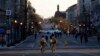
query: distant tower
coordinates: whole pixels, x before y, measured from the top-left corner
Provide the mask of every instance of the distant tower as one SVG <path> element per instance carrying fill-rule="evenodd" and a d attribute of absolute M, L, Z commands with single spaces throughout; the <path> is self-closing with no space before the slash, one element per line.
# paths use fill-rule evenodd
<path fill-rule="evenodd" d="M 59 11 L 59 3 L 57 6 L 57 11 Z"/>

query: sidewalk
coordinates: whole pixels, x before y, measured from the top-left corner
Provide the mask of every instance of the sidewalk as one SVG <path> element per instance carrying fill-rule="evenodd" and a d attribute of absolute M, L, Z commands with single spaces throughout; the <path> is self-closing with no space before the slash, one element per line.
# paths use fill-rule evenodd
<path fill-rule="evenodd" d="M 23 41 L 19 43 L 14 46 L 6 47 L 8 46 L 2 46 L 4 47 L 0 46 L 0 50 L 7 49 L 14 49 L 20 47 L 21 49 L 21 45 L 23 49 L 23 45 L 26 46 L 25 43 L 26 45 L 25 41 L 26 42 L 32 37 L 34 36 L 32 35 L 28 37 L 26 37 L 28 38 Z"/>
<path fill-rule="evenodd" d="M 87 43 L 83 42 L 84 43 L 81 43 L 79 38 L 77 39 L 75 39 L 72 35 L 68 36 L 69 35 L 65 36 L 67 35 L 63 35 L 64 39 L 63 37 L 62 39 L 68 42 L 67 46 L 64 46 L 64 48 L 100 48 L 100 43 L 98 43 L 95 37 L 89 37 L 89 39 Z M 63 41 L 62 45 L 64 43 Z M 60 40 L 61 40 L 61 39 L 60 38 Z"/>

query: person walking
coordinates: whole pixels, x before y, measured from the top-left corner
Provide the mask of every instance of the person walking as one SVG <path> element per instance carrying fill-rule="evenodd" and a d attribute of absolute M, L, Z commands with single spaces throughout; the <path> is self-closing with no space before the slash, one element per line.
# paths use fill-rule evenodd
<path fill-rule="evenodd" d="M 44 53 L 46 44 L 46 42 L 45 38 L 42 38 L 40 41 L 40 45 L 41 53 Z"/>
<path fill-rule="evenodd" d="M 48 41 L 48 36 L 45 36 L 46 41 Z"/>
<path fill-rule="evenodd" d="M 75 34 L 75 39 L 76 39 L 80 36 L 80 32 L 77 31 Z"/>
<path fill-rule="evenodd" d="M 84 38 L 86 44 L 88 41 L 88 37 L 86 33 L 84 33 Z"/>
<path fill-rule="evenodd" d="M 80 34 L 80 39 L 81 43 L 83 43 L 84 35 L 84 33 L 82 31 Z"/>
<path fill-rule="evenodd" d="M 99 44 L 100 41 L 100 33 L 98 31 L 97 36 L 97 40 Z"/>

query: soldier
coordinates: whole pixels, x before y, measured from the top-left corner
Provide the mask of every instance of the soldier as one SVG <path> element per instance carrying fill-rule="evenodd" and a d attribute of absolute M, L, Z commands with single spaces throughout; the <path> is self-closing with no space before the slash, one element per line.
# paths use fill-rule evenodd
<path fill-rule="evenodd" d="M 40 42 L 40 45 L 41 53 L 44 53 L 46 44 L 46 42 L 45 38 L 42 38 Z"/>

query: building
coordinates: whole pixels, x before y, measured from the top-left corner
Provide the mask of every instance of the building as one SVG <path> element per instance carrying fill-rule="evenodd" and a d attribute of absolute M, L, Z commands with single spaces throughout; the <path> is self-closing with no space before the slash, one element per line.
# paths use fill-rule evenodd
<path fill-rule="evenodd" d="M 18 19 L 18 18 L 21 18 L 24 17 L 23 19 L 25 19 L 25 0 L 0 0 L 0 12 L 2 12 L 2 13 L 0 13 L 0 14 L 2 14 L 3 16 L 0 16 L 0 18 L 4 18 L 0 20 L 2 22 L 6 22 L 4 24 L 8 25 L 8 22 L 12 23 L 11 22 L 13 19 L 17 18 Z M 6 11 L 9 10 L 9 13 L 10 13 L 9 18 L 8 15 L 6 15 Z M 7 21 L 9 21 L 7 22 Z M 9 19 L 9 20 L 8 20 Z"/>
<path fill-rule="evenodd" d="M 92 27 L 94 27 L 98 29 L 99 31 L 100 29 L 99 30 L 100 26 L 100 4 L 98 4 L 94 9 L 92 13 L 92 17 L 91 21 L 92 23 Z"/>
<path fill-rule="evenodd" d="M 15 44 L 26 38 L 26 34 L 27 36 L 26 32 L 26 28 L 27 24 L 26 26 L 27 22 L 27 1 L 29 0 L 0 0 L 0 27 L 1 25 L 5 26 L 6 30 L 6 34 L 8 34 L 10 35 L 6 37 L 7 46 L 9 46 L 13 44 Z M 7 32 L 9 29 L 10 33 Z"/>
<path fill-rule="evenodd" d="M 86 13 L 91 11 L 89 11 L 91 8 L 91 0 L 78 0 L 77 8 L 78 14 L 78 15 L 83 14 L 84 8 L 85 10 Z"/>
<path fill-rule="evenodd" d="M 55 12 L 55 16 L 53 17 L 57 18 L 61 17 L 62 18 L 66 18 L 66 12 L 64 11 L 60 11 L 59 9 L 59 5 L 57 5 L 57 11 Z"/>
<path fill-rule="evenodd" d="M 93 20 L 94 18 L 93 19 L 94 14 L 93 16 L 94 13 L 93 12 L 95 8 L 99 3 L 99 1 L 97 0 L 78 0 L 77 9 L 77 13 L 78 11 L 77 16 L 77 21 L 78 19 L 77 23 L 80 24 L 84 24 L 88 26 L 90 26 L 92 18 Z"/>
<path fill-rule="evenodd" d="M 28 2 L 27 6 L 28 5 L 27 18 L 27 33 L 28 31 L 31 35 L 33 32 L 32 33 L 33 29 L 34 23 L 33 16 L 35 13 L 35 7 L 34 9 L 31 5 L 31 2 L 29 0 Z"/>
<path fill-rule="evenodd" d="M 74 26 L 76 22 L 77 11 L 76 8 L 77 10 L 77 5 L 75 5 L 77 4 L 73 5 L 66 10 L 66 19 L 72 23 Z"/>
<path fill-rule="evenodd" d="M 77 13 L 78 11 L 77 15 L 80 15 L 86 13 L 92 15 L 92 13 L 94 9 L 99 3 L 100 1 L 98 0 L 78 0 L 77 9 Z"/>
<path fill-rule="evenodd" d="M 78 11 L 77 16 L 77 22 L 79 29 L 83 29 L 88 30 L 86 29 L 90 30 L 89 33 L 93 34 L 95 34 L 93 31 L 95 28 L 97 32 L 97 29 L 100 30 L 99 27 L 100 29 L 100 0 L 78 0 L 77 9 L 77 13 Z M 88 33 L 87 32 L 87 34 L 88 34 Z M 89 35 L 90 35 L 91 34 L 89 34 Z"/>
<path fill-rule="evenodd" d="M 5 25 L 6 21 L 5 22 L 6 18 L 5 16 L 6 8 L 6 3 L 5 5 L 6 1 L 7 0 L 0 0 L 0 26 L 1 26 Z"/>

